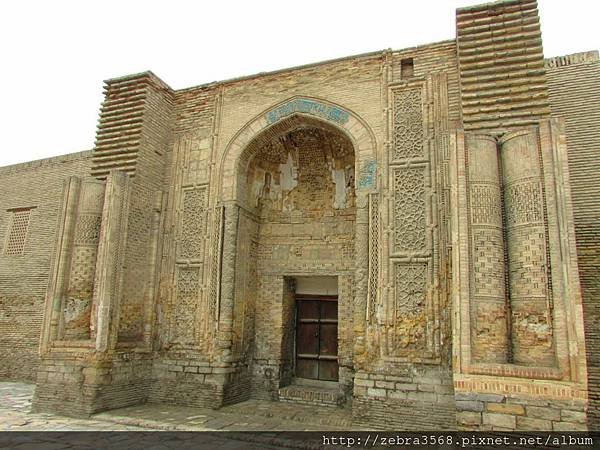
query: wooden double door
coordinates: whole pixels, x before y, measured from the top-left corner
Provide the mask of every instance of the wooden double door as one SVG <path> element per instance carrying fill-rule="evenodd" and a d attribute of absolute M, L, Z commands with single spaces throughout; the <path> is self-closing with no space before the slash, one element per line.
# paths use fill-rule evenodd
<path fill-rule="evenodd" d="M 304 296 L 296 295 L 296 377 L 329 381 L 338 381 L 338 305 L 337 296 Z"/>

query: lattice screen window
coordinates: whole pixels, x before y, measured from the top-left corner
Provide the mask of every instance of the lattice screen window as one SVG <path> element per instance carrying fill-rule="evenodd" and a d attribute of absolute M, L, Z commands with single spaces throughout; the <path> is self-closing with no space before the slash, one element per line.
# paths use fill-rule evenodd
<path fill-rule="evenodd" d="M 31 210 L 34 208 L 28 208 L 24 209 L 12 210 L 8 211 L 10 214 L 9 226 L 4 251 L 5 255 L 19 255 L 23 253 L 29 226 Z"/>

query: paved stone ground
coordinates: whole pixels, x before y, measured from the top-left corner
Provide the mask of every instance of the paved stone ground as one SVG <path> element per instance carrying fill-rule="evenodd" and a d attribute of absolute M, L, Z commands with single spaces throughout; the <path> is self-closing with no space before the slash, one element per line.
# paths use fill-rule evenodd
<path fill-rule="evenodd" d="M 35 388 L 33 384 L 14 382 L 0 382 L 0 444 L 0 448 L 31 449 L 43 448 L 47 450 L 70 448 L 77 449 L 120 448 L 152 450 L 214 448 L 229 450 L 253 450 L 276 449 L 286 446 L 303 448 L 295 442 L 280 438 L 276 433 L 267 433 L 257 437 L 253 436 L 213 432 L 231 430 L 245 431 L 264 430 L 299 430 L 304 428 L 292 422 L 286 426 L 285 421 L 257 416 L 249 418 L 241 414 L 220 412 L 209 410 L 150 404 L 116 410 L 95 415 L 88 419 L 81 419 L 31 412 L 31 402 Z M 72 431 L 135 431 L 139 433 L 124 433 L 64 434 Z M 146 433 L 159 430 L 184 431 L 213 431 L 199 435 L 191 433 Z M 50 431 L 59 433 L 41 433 L 29 434 L 17 433 L 28 431 Z M 16 433 L 1 433 L 4 431 L 13 431 Z"/>
<path fill-rule="evenodd" d="M 16 382 L 0 382 L 0 431 L 110 431 L 143 430 L 143 428 L 132 426 L 114 424 L 100 420 L 80 419 L 67 418 L 51 414 L 37 413 L 30 413 L 31 401 L 35 385 Z"/>
<path fill-rule="evenodd" d="M 323 407 L 316 407 L 286 403 L 252 400 L 225 407 L 219 410 L 183 407 L 160 404 L 147 404 L 118 409 L 94 415 L 93 419 L 106 421 L 122 425 L 146 427 L 156 429 L 174 431 L 315 431 L 347 430 L 352 428 L 349 412 L 342 409 Z"/>
<path fill-rule="evenodd" d="M 30 408 L 35 385 L 21 382 L 0 382 L 0 431 L 149 431 L 153 430 L 170 431 L 227 431 L 231 433 L 213 433 L 206 436 L 206 448 L 244 449 L 253 450 L 282 447 L 277 432 L 284 431 L 324 431 L 347 430 L 353 428 L 348 410 L 336 408 L 307 406 L 286 403 L 252 400 L 217 410 L 183 407 L 158 404 L 147 404 L 114 410 L 97 414 L 88 419 L 64 417 L 52 414 L 32 413 Z M 19 445 L 19 433 L 0 436 L 1 440 L 11 439 L 9 448 L 40 448 L 21 446 L 31 442 L 27 438 Z M 191 448 L 199 448 L 197 441 L 177 435 L 177 447 L 186 448 L 186 443 Z M 234 433 L 245 431 L 271 431 L 255 439 L 251 436 Z M 59 442 L 55 443 L 44 441 L 42 448 L 63 448 Z M 110 437 L 103 435 L 106 444 L 111 447 Z M 157 444 L 157 449 L 168 448 Z M 100 448 L 106 445 L 96 445 Z"/>

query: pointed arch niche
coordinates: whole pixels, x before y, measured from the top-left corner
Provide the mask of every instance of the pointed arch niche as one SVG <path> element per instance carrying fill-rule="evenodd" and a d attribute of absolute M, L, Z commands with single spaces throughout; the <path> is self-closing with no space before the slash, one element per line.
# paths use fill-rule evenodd
<path fill-rule="evenodd" d="M 338 277 L 338 316 L 345 318 L 337 333 L 340 388 L 344 391 L 350 391 L 355 351 L 364 340 L 364 322 L 368 285 L 369 195 L 376 191 L 376 142 L 372 132 L 357 115 L 342 107 L 317 99 L 293 98 L 266 111 L 244 126 L 228 145 L 221 163 L 220 204 L 224 206 L 223 256 L 219 318 L 224 359 L 234 361 L 251 360 L 254 397 L 272 396 L 295 376 L 294 348 L 287 348 L 294 341 L 295 279 L 299 277 Z"/>

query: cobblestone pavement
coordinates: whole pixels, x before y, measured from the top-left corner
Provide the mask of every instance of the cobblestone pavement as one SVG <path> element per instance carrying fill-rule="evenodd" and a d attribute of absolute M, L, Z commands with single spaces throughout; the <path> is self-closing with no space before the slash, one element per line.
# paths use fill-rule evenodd
<path fill-rule="evenodd" d="M 0 382 L 0 431 L 112 431 L 145 430 L 140 427 L 116 424 L 100 420 L 67 418 L 51 414 L 31 412 L 31 402 L 35 385 L 17 382 Z"/>
<path fill-rule="evenodd" d="M 215 410 L 156 404 L 147 404 L 118 409 L 93 415 L 91 418 L 71 418 L 50 414 L 31 412 L 31 402 L 34 390 L 34 384 L 15 382 L 0 382 L 0 431 L 149 431 L 153 430 L 170 431 L 227 431 L 231 433 L 214 433 L 206 436 L 208 448 L 245 449 L 260 449 L 275 448 L 268 442 L 278 442 L 278 431 L 324 431 L 347 430 L 352 428 L 349 412 L 343 409 L 292 404 L 288 403 L 253 400 Z M 272 433 L 263 433 L 259 439 L 234 433 L 244 431 L 268 431 Z M 43 448 L 62 448 L 51 443 L 44 442 Z M 186 441 L 190 447 L 198 448 L 197 442 Z M 185 447 L 185 438 L 177 446 Z M 253 440 L 259 442 L 243 442 L 239 440 Z M 10 449 L 16 444 L 11 441 Z M 104 434 L 104 440 L 110 439 Z M 20 440 L 15 437 L 12 441 Z"/>
<path fill-rule="evenodd" d="M 347 430 L 351 428 L 351 422 L 349 413 L 342 409 L 323 407 L 316 407 L 285 403 L 254 400 L 250 400 L 245 402 L 215 410 L 158 404 L 146 404 L 113 410 L 92 416 L 97 420 L 103 420 L 122 425 L 131 425 L 163 430 L 190 431 L 302 431 Z"/>
<path fill-rule="evenodd" d="M 249 423 L 248 431 L 255 430 L 259 422 L 275 426 L 281 423 L 276 421 L 264 421 L 244 422 L 243 417 L 232 414 L 219 414 L 211 410 L 200 410 L 192 408 L 164 407 L 160 405 L 144 405 L 140 407 L 125 408 L 95 415 L 88 419 L 64 417 L 53 414 L 37 413 L 31 412 L 31 402 L 35 388 L 34 384 L 15 382 L 0 382 L 0 443 L 0 448 L 23 449 L 84 449 L 121 448 L 150 450 L 216 448 L 228 450 L 260 450 L 281 448 L 281 443 L 291 443 L 293 447 L 299 447 L 295 443 L 279 438 L 275 433 L 258 436 L 245 436 L 228 433 L 204 433 L 200 435 L 192 433 L 152 433 L 159 430 L 188 431 L 210 431 L 231 429 L 246 430 L 245 424 Z M 137 433 L 102 433 L 82 434 L 65 433 L 64 432 L 80 432 L 133 431 Z M 29 431 L 51 431 L 56 433 L 18 433 Z M 1 433 L 4 431 L 13 431 L 17 433 Z"/>

